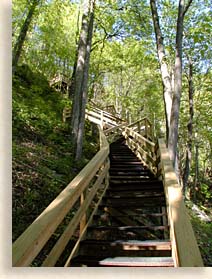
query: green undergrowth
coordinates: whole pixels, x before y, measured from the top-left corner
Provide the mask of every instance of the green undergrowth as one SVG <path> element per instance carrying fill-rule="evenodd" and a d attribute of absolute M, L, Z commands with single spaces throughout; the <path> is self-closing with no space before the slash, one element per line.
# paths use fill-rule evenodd
<path fill-rule="evenodd" d="M 13 194 L 13 241 L 19 236 L 50 203 L 67 185 L 94 155 L 98 149 L 97 138 L 91 131 L 90 124 L 86 122 L 86 135 L 84 141 L 84 149 L 83 158 L 78 162 L 74 162 L 71 141 L 69 123 L 62 123 L 62 113 L 64 106 L 71 106 L 71 102 L 63 98 L 62 94 L 51 89 L 45 77 L 38 73 L 33 73 L 28 66 L 25 65 L 18 68 L 17 73 L 13 80 L 13 174 L 13 184 L 12 188 Z"/>
<path fill-rule="evenodd" d="M 202 257 L 203 261 L 205 267 L 211 267 L 212 265 L 212 205 L 206 209 L 205 207 L 201 209 L 201 206 L 195 208 L 198 208 L 198 211 L 194 209 L 194 204 L 190 201 L 186 203 L 188 209 L 189 217 L 190 215 L 192 225 L 197 241 Z"/>

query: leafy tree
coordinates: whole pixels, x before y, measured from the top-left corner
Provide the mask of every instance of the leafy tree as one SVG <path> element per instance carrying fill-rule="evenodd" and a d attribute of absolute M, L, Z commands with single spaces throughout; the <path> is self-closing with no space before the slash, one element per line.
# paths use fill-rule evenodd
<path fill-rule="evenodd" d="M 185 15 L 189 8 L 193 0 L 189 0 L 186 4 L 184 0 L 179 0 L 178 11 L 177 23 L 176 34 L 175 57 L 174 78 L 174 86 L 172 85 L 171 74 L 170 74 L 166 60 L 165 48 L 164 44 L 163 37 L 160 26 L 158 13 L 156 3 L 154 0 L 150 0 L 152 15 L 154 26 L 155 33 L 157 46 L 158 56 L 161 69 L 161 75 L 163 83 L 164 89 L 164 95 L 166 118 L 167 135 L 168 145 L 170 156 L 177 173 L 178 172 L 177 161 L 177 152 L 178 132 L 178 128 L 180 107 L 180 103 L 182 88 L 182 50 L 183 28 L 183 24 Z"/>
<path fill-rule="evenodd" d="M 27 33 L 29 29 L 30 24 L 36 8 L 41 1 L 39 0 L 33 0 L 32 3 L 29 8 L 28 13 L 24 22 L 21 28 L 20 32 L 13 50 L 13 54 L 12 63 L 13 74 L 15 73 L 18 62 L 22 51 L 23 46 Z"/>

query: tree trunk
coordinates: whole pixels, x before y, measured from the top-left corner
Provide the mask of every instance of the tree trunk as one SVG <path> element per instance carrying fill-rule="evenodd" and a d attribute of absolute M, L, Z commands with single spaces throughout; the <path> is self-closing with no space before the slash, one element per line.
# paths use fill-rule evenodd
<path fill-rule="evenodd" d="M 174 78 L 174 92 L 172 104 L 171 115 L 170 125 L 169 138 L 168 146 L 171 160 L 173 161 L 174 166 L 175 168 L 176 162 L 177 151 L 178 133 L 178 127 L 179 117 L 180 107 L 180 103 L 182 88 L 182 46 L 183 30 L 184 8 L 184 0 L 180 0 L 179 2 L 178 13 L 177 25 L 176 42 L 176 50 Z"/>
<path fill-rule="evenodd" d="M 94 1 L 91 1 L 90 5 L 90 17 L 88 29 L 87 45 L 86 52 L 86 59 L 85 63 L 83 80 L 82 89 L 82 95 L 81 108 L 80 112 L 81 112 L 80 118 L 78 135 L 77 140 L 76 160 L 80 159 L 82 155 L 83 139 L 84 132 L 85 116 L 85 111 L 87 100 L 88 84 L 89 64 L 90 60 L 90 56 L 92 40 L 93 31 L 94 13 Z"/>
<path fill-rule="evenodd" d="M 191 161 L 192 157 L 192 145 L 193 127 L 193 118 L 194 114 L 193 99 L 194 92 L 193 81 L 193 64 L 190 58 L 189 61 L 189 72 L 188 76 L 189 90 L 189 121 L 187 126 L 188 130 L 188 139 L 186 155 L 186 159 L 185 166 L 183 174 L 183 182 L 184 194 L 186 191 L 187 185 L 190 172 Z"/>
<path fill-rule="evenodd" d="M 93 16 L 94 0 L 88 0 L 84 2 L 84 11 L 82 19 L 82 24 L 79 41 L 78 48 L 78 53 L 74 79 L 72 86 L 72 89 L 74 93 L 73 99 L 71 124 L 72 132 L 72 141 L 75 154 L 74 155 L 76 160 L 80 159 L 82 152 L 82 141 L 84 128 L 85 108 L 86 103 L 87 99 L 87 86 L 89 65 L 90 51 L 92 38 L 93 22 Z"/>
<path fill-rule="evenodd" d="M 23 26 L 21 28 L 20 33 L 18 37 L 15 45 L 13 50 L 12 65 L 12 72 L 14 76 L 16 69 L 19 59 L 23 48 L 24 42 L 26 38 L 27 33 L 29 29 L 30 24 L 32 20 L 35 10 L 40 1 L 38 0 L 33 0 L 31 7 L 30 6 L 29 11 L 25 21 L 24 22 Z"/>
<path fill-rule="evenodd" d="M 165 47 L 164 46 L 163 38 L 160 26 L 158 12 L 157 13 L 156 1 L 154 0 L 150 0 L 151 9 L 154 27 L 156 40 L 157 48 L 157 52 L 160 65 L 161 75 L 163 87 L 163 94 L 165 110 L 166 124 L 166 136 L 167 142 L 168 144 L 168 139 L 170 123 L 171 116 L 172 98 L 173 92 L 171 78 L 168 68 L 168 65 L 166 61 Z"/>
<path fill-rule="evenodd" d="M 195 148 L 196 149 L 195 156 L 195 177 L 194 181 L 193 198 L 195 202 L 196 200 L 197 195 L 199 180 L 199 148 L 198 143 L 196 143 Z"/>
<path fill-rule="evenodd" d="M 177 153 L 178 132 L 178 128 L 180 107 L 180 103 L 182 87 L 182 49 L 183 27 L 183 23 L 184 17 L 192 1 L 192 0 L 188 1 L 187 5 L 184 4 L 184 0 L 179 0 L 178 13 L 177 25 L 176 40 L 176 54 L 175 58 L 174 81 L 174 91 L 172 84 L 171 75 L 168 70 L 168 66 L 166 60 L 164 44 L 159 22 L 159 18 L 156 5 L 155 0 L 150 0 L 153 21 L 156 39 L 158 56 L 159 60 L 163 85 L 163 93 L 165 106 L 166 120 L 166 131 L 168 142 L 168 147 L 170 155 L 170 158 L 173 162 L 174 167 L 177 175 L 178 174 Z"/>
<path fill-rule="evenodd" d="M 178 13 L 177 25 L 176 42 L 176 54 L 175 59 L 174 82 L 174 92 L 172 104 L 171 115 L 170 126 L 168 146 L 169 151 L 170 155 L 170 159 L 174 162 L 173 163 L 176 173 L 178 173 L 177 155 L 178 133 L 179 118 L 180 108 L 180 104 L 182 88 L 182 52 L 183 30 L 183 25 L 185 13 L 186 13 L 192 1 L 193 0 L 190 0 L 186 6 L 185 5 L 184 0 L 179 0 Z"/>
<path fill-rule="evenodd" d="M 87 6 L 85 8 L 84 13 L 82 17 L 82 23 L 77 53 L 78 54 L 75 72 L 73 87 L 73 91 L 74 95 L 73 94 L 72 115 L 71 119 L 72 137 L 72 141 L 74 150 L 76 151 L 78 129 L 79 125 L 81 97 L 81 90 L 83 79 L 83 73 L 86 56 L 86 45 L 87 41 L 88 25 L 88 9 L 89 7 L 87 2 Z"/>

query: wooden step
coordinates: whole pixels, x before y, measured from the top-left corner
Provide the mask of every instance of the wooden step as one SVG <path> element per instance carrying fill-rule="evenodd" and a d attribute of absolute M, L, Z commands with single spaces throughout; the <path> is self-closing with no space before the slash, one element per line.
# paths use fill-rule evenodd
<path fill-rule="evenodd" d="M 163 185 L 162 181 L 159 181 L 154 178 L 149 178 L 145 180 L 142 180 L 142 185 L 155 185 L 163 187 Z M 114 183 L 118 184 L 125 183 L 122 181 L 118 181 L 117 179 L 113 179 L 117 182 Z M 139 184 L 139 181 L 135 181 L 135 184 Z M 132 181 L 134 181 L 133 179 Z"/>
<path fill-rule="evenodd" d="M 121 145 L 119 144 L 115 145 L 111 144 L 110 147 L 110 151 L 115 151 L 113 152 L 125 150 L 127 151 L 131 151 L 131 149 L 126 145 Z"/>
<path fill-rule="evenodd" d="M 143 256 L 147 257 L 158 256 L 171 256 L 171 245 L 170 241 L 165 241 L 155 240 L 157 241 L 151 240 L 153 241 L 125 240 L 108 241 L 100 240 L 88 239 L 80 242 L 80 249 L 78 254 L 83 255 L 92 256 L 95 249 L 95 255 L 106 257 L 127 256 L 131 257 L 132 256 L 138 256 L 142 257 Z"/>
<path fill-rule="evenodd" d="M 165 196 L 163 192 L 157 193 L 150 191 L 152 192 L 143 193 L 145 192 L 139 191 L 128 191 L 127 193 L 125 192 L 113 192 L 107 191 L 106 195 L 103 197 L 103 201 L 105 199 L 125 199 L 142 198 L 148 198 L 146 199 L 153 198 L 165 198 Z"/>
<path fill-rule="evenodd" d="M 136 217 L 147 217 L 160 218 L 168 215 L 166 214 L 168 213 L 164 212 L 162 213 L 141 213 L 137 214 L 135 213 L 127 214 L 128 218 L 130 216 L 131 218 Z M 103 213 L 99 211 L 100 212 L 96 212 L 98 213 L 94 215 L 93 219 L 96 220 L 101 219 L 101 218 L 104 213 Z M 121 214 L 121 213 L 116 216 L 118 217 L 122 217 L 126 216 L 125 214 Z"/>
<path fill-rule="evenodd" d="M 133 156 L 135 156 L 135 154 L 128 148 L 122 147 L 124 148 L 110 148 L 110 155 L 116 154 L 115 155 L 117 154 L 120 155 L 125 154 L 129 154 Z"/>
<path fill-rule="evenodd" d="M 131 190 L 131 187 L 139 187 L 136 189 L 151 189 L 158 188 L 163 189 L 163 184 L 159 181 L 147 179 L 134 180 L 130 180 L 126 181 L 127 180 L 110 179 L 110 186 L 111 188 L 115 188 L 119 186 L 124 189 L 125 188 L 128 190 L 129 185 Z"/>
<path fill-rule="evenodd" d="M 139 159 L 135 156 L 137 155 L 132 154 L 128 154 L 124 153 L 116 154 L 113 153 L 109 155 L 110 159 L 121 159 L 123 160 L 134 159 L 138 160 Z"/>
<path fill-rule="evenodd" d="M 164 206 L 166 205 L 165 201 L 165 197 L 161 196 L 163 197 L 137 197 L 129 198 L 125 197 L 121 198 L 103 198 L 101 205 L 121 208 L 129 207 L 130 208 L 140 208 L 148 206 L 152 207 L 157 206 Z"/>
<path fill-rule="evenodd" d="M 164 204 L 166 203 L 159 203 L 159 202 L 155 204 L 154 204 L 151 202 L 146 202 L 142 204 L 141 203 L 137 204 L 132 202 L 133 203 L 126 204 L 128 205 L 124 204 L 116 203 L 117 202 L 112 203 L 102 202 L 100 206 L 99 206 L 101 209 L 106 207 L 110 207 L 118 209 L 126 208 L 126 207 L 130 209 L 148 208 L 159 208 L 166 205 Z"/>
<path fill-rule="evenodd" d="M 103 240 L 103 241 L 92 239 L 86 239 L 81 242 L 81 244 L 89 246 L 106 246 L 102 249 L 109 247 L 113 248 L 116 247 L 121 248 L 127 250 L 139 250 L 137 249 L 146 250 L 154 250 L 152 249 L 159 250 L 171 250 L 171 244 L 170 240 L 163 241 L 159 240 L 153 240 L 149 241 L 149 240 L 144 241 L 136 240 L 126 240 L 106 241 Z"/>
<path fill-rule="evenodd" d="M 131 165 L 129 166 L 125 165 L 121 167 L 116 165 L 115 166 L 111 165 L 110 167 L 110 171 L 150 171 L 148 170 L 142 166 L 140 165 Z"/>
<path fill-rule="evenodd" d="M 141 161 L 131 161 L 133 162 L 125 161 L 112 161 L 111 163 L 111 167 L 116 166 L 122 167 L 126 166 L 124 167 L 128 166 L 130 167 L 133 166 L 142 166 L 142 165 Z"/>
<path fill-rule="evenodd" d="M 101 266 L 104 267 L 174 267 L 174 263 L 172 258 L 170 257 L 118 257 L 112 258 L 96 257 L 78 256 L 74 258 L 73 258 L 70 266 L 76 266 L 81 267 L 79 266 L 97 267 Z"/>
<path fill-rule="evenodd" d="M 146 173 L 142 174 L 144 175 L 140 174 L 142 175 L 126 175 L 128 174 L 124 175 L 110 175 L 110 180 L 121 180 L 119 181 L 124 180 L 128 180 L 132 181 L 136 180 L 139 181 L 143 181 L 144 179 L 148 179 L 149 177 L 150 176 Z"/>
<path fill-rule="evenodd" d="M 170 227 L 166 226 L 150 226 L 152 225 L 146 226 L 98 226 L 92 225 L 88 227 L 88 230 L 93 230 L 106 231 L 110 230 L 121 231 L 140 230 L 151 230 L 155 231 L 160 230 L 166 230 Z"/>
<path fill-rule="evenodd" d="M 111 165 L 118 164 L 133 164 L 131 163 L 139 164 L 141 163 L 138 158 L 110 158 Z"/>
<path fill-rule="evenodd" d="M 100 261 L 99 264 L 101 266 L 108 266 L 112 267 L 113 266 L 122 267 L 126 266 L 124 267 L 174 267 L 174 262 L 172 258 L 173 257 L 116 257 L 114 258 L 108 258 Z"/>
<path fill-rule="evenodd" d="M 151 172 L 146 170 L 135 170 L 131 169 L 125 170 L 121 169 L 119 170 L 113 169 L 111 168 L 109 172 L 110 176 L 137 176 L 135 177 L 140 176 L 146 176 L 150 177 L 151 176 Z"/>
<path fill-rule="evenodd" d="M 151 189 L 148 187 L 142 187 L 138 185 L 130 185 L 126 186 L 119 185 L 115 186 L 110 186 L 107 191 L 107 194 L 114 195 L 112 194 L 116 195 L 119 194 L 125 196 L 123 195 L 127 196 L 128 194 L 130 195 L 133 193 L 138 194 L 149 195 L 160 194 L 164 194 L 164 192 L 161 188 L 157 187 L 152 187 Z"/>
<path fill-rule="evenodd" d="M 128 203 L 146 203 L 144 202 L 153 203 L 157 203 L 159 202 L 164 203 L 165 201 L 165 196 L 164 194 L 154 195 L 147 195 L 133 196 L 133 191 L 131 195 L 132 196 L 126 197 L 117 196 L 109 196 L 107 195 L 103 197 L 102 201 L 108 200 L 106 201 L 109 203 L 115 203 L 119 204 L 124 203 L 125 207 Z"/>

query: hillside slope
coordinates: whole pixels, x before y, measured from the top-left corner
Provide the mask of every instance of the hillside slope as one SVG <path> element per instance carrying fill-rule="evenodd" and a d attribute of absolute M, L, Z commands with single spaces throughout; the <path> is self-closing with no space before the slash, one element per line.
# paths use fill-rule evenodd
<path fill-rule="evenodd" d="M 13 193 L 13 241 L 24 231 L 45 208 L 72 179 L 96 152 L 98 148 L 97 139 L 90 131 L 90 124 L 86 122 L 86 134 L 84 144 L 84 156 L 81 161 L 76 163 L 73 159 L 69 123 L 62 123 L 62 113 L 64 106 L 70 105 L 70 101 L 64 99 L 60 92 L 55 91 L 49 87 L 48 82 L 45 77 L 38 73 L 33 73 L 28 66 L 25 65 L 18 68 L 17 74 L 13 80 L 13 165 L 13 185 L 12 189 Z"/>

